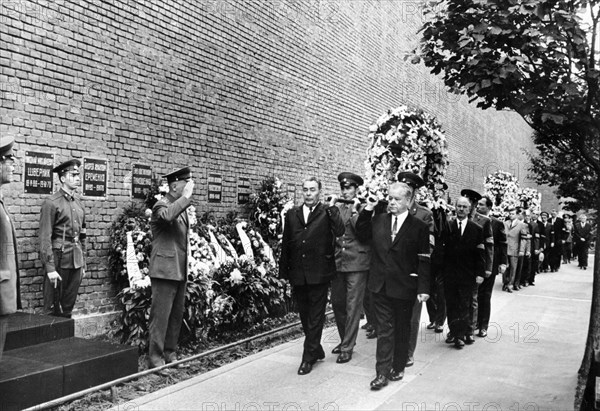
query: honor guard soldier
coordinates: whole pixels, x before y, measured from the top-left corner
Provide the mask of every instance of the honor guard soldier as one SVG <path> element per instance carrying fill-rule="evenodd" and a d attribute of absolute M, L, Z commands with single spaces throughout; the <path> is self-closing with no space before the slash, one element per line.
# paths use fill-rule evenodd
<path fill-rule="evenodd" d="M 341 198 L 336 204 L 345 227 L 344 235 L 336 238 L 335 257 L 337 273 L 332 281 L 331 296 L 331 301 L 340 338 L 340 343 L 332 352 L 339 355 L 336 363 L 344 363 L 351 360 L 358 332 L 361 311 L 366 286 L 371 254 L 369 244 L 361 241 L 356 236 L 355 227 L 360 209 L 357 209 L 360 203 L 357 197 L 357 190 L 363 183 L 363 179 L 354 173 L 344 172 L 338 175 L 341 192 Z M 367 318 L 372 320 L 372 312 L 368 311 Z"/>
<path fill-rule="evenodd" d="M 19 290 L 19 283 L 17 249 L 15 230 L 3 200 L 1 190 L 0 192 L 0 306 L 0 359 L 1 359 L 5 341 L 8 325 L 7 319 L 9 314 L 14 314 L 21 306 Z M 13 150 L 14 138 L 10 137 L 2 137 L 0 140 L 0 186 L 11 183 L 13 179 L 14 167 L 14 155 Z"/>
<path fill-rule="evenodd" d="M 52 172 L 57 174 L 62 187 L 43 202 L 41 209 L 39 233 L 40 239 L 40 256 L 46 275 L 44 286 L 44 313 L 59 316 L 70 318 L 73 310 L 85 269 L 85 211 L 80 199 L 76 196 L 76 192 L 80 185 L 80 160 L 73 159 L 65 162 L 54 168 Z"/>

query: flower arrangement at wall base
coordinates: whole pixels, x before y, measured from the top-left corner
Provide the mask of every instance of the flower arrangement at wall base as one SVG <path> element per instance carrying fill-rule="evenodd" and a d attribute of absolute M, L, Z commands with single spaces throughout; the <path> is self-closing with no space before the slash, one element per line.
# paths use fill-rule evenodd
<path fill-rule="evenodd" d="M 421 110 L 415 111 L 403 105 L 388 112 L 380 117 L 369 129 L 370 144 L 367 150 L 365 188 L 372 193 L 378 193 L 381 199 L 385 198 L 390 184 L 397 181 L 398 172 L 409 171 L 414 172 L 422 177 L 426 184 L 417 194 L 417 201 L 427 201 L 433 203 L 444 195 L 445 186 L 445 175 L 448 164 L 448 154 L 447 141 L 444 132 L 433 117 Z"/>
<path fill-rule="evenodd" d="M 187 209 L 190 225 L 190 253 L 184 317 L 180 337 L 180 344 L 191 344 L 213 336 L 254 327 L 265 319 L 279 317 L 289 313 L 291 306 L 291 290 L 287 281 L 277 279 L 278 268 L 271 249 L 263 239 L 258 229 L 232 212 L 217 221 L 208 212 L 198 217 L 196 209 L 192 206 Z M 133 204 L 126 208 L 113 224 L 111 231 L 112 244 L 110 257 L 112 274 L 124 285 L 118 296 L 123 308 L 120 322 L 116 325 L 114 333 L 120 337 L 122 342 L 138 346 L 142 352 L 147 348 L 149 311 L 151 303 L 151 290 L 149 278 L 149 260 L 152 238 L 150 228 L 151 209 Z M 132 256 L 136 258 L 135 277 L 128 274 L 128 265 L 132 269 Z M 155 187 L 152 197 L 158 201 L 162 195 Z"/>

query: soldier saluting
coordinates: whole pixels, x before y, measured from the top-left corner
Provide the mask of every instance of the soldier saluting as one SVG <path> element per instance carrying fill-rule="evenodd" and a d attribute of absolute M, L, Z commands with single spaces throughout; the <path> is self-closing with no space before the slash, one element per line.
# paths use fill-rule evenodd
<path fill-rule="evenodd" d="M 59 190 L 44 201 L 41 208 L 39 233 L 40 239 L 40 257 L 46 273 L 44 288 L 44 313 L 70 318 L 73 310 L 85 269 L 85 210 L 79 198 L 75 195 L 80 183 L 80 160 L 73 159 L 65 162 L 51 170 L 58 175 L 61 185 Z"/>

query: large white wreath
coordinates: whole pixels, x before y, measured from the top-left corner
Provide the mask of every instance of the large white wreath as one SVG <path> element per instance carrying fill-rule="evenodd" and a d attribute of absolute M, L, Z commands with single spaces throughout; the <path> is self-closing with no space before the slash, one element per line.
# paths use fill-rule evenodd
<path fill-rule="evenodd" d="M 386 196 L 390 184 L 396 181 L 399 172 L 410 171 L 420 175 L 427 184 L 416 194 L 419 201 L 427 200 L 432 203 L 437 199 L 443 196 L 445 188 L 445 176 L 448 164 L 448 154 L 447 141 L 444 132 L 433 117 L 422 111 L 411 111 L 404 105 L 385 113 L 370 127 L 369 132 L 370 144 L 367 150 L 365 187 L 368 191 L 378 193 L 382 197 Z"/>

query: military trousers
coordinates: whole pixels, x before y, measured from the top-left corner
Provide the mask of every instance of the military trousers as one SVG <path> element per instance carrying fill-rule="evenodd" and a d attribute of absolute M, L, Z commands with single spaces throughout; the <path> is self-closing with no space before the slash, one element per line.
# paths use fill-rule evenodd
<path fill-rule="evenodd" d="M 56 268 L 62 279 L 57 283 L 56 288 L 47 275 L 45 276 L 44 287 L 44 303 L 43 312 L 47 315 L 53 315 L 71 318 L 72 312 L 75 305 L 79 290 L 83 277 L 83 268 L 72 269 L 68 268 Z M 54 307 L 56 303 L 59 307 Z"/>
<path fill-rule="evenodd" d="M 155 278 L 151 278 L 152 296 L 149 325 L 149 352 L 148 365 L 150 368 L 160 366 L 176 360 L 176 348 L 183 319 L 186 288 L 186 281 L 178 281 Z"/>
<path fill-rule="evenodd" d="M 340 348 L 342 352 L 352 352 L 355 345 L 358 333 L 359 325 L 367 279 L 367 271 L 359 271 L 357 272 L 337 272 L 336 277 L 332 280 L 331 297 L 332 306 L 341 343 Z"/>

